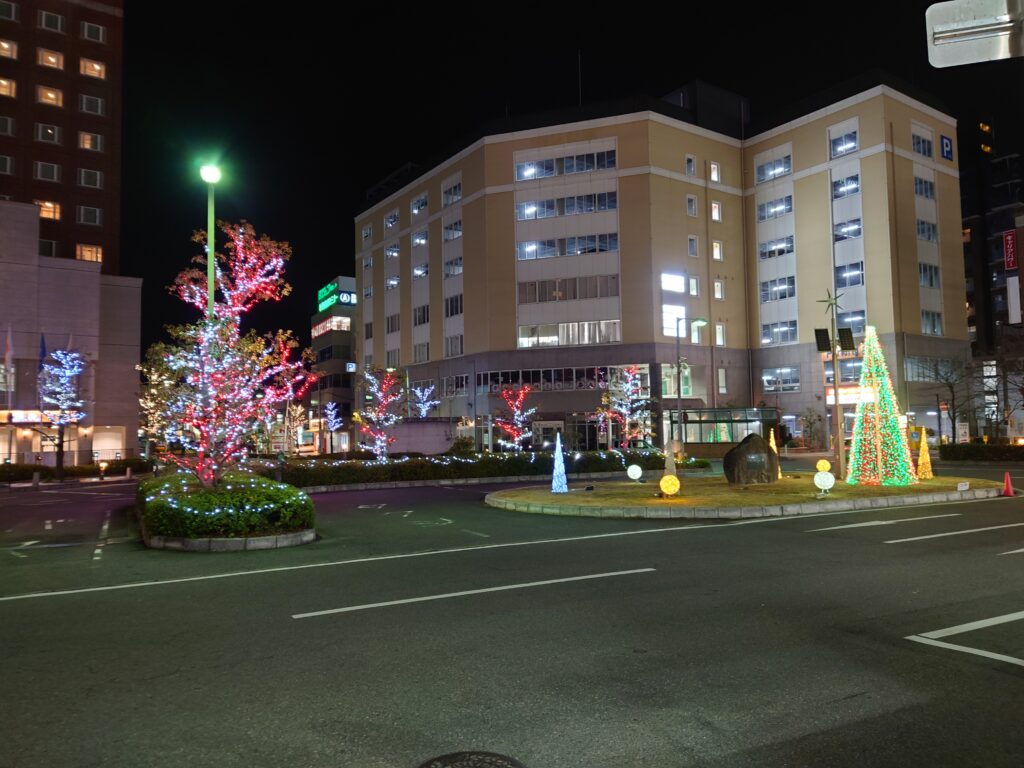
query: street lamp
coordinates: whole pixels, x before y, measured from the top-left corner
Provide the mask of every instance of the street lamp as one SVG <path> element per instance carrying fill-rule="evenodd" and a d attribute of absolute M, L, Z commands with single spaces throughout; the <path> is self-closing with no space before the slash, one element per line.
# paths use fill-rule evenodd
<path fill-rule="evenodd" d="M 676 349 L 677 371 L 677 423 L 679 431 L 679 439 L 680 451 L 685 454 L 685 436 L 682 418 L 682 409 L 681 405 L 683 372 L 685 366 L 688 372 L 689 366 L 685 364 L 686 358 L 681 355 L 680 339 L 681 335 L 681 323 L 685 321 L 685 316 L 676 316 Z"/>
<path fill-rule="evenodd" d="M 691 327 L 694 328 L 700 329 L 708 325 L 708 319 L 701 317 L 695 317 L 691 322 Z M 707 403 L 713 407 L 713 401 L 714 381 L 711 379 L 707 395 Z M 711 354 L 712 356 L 711 363 L 708 367 L 710 371 L 710 375 L 714 376 L 713 365 L 713 347 L 712 345 Z"/>
<path fill-rule="evenodd" d="M 221 179 L 221 171 L 216 165 L 203 165 L 200 170 L 201 177 L 208 186 L 207 239 L 207 263 L 208 295 L 207 316 L 210 321 L 214 319 L 215 269 L 215 238 L 214 195 L 214 187 Z"/>

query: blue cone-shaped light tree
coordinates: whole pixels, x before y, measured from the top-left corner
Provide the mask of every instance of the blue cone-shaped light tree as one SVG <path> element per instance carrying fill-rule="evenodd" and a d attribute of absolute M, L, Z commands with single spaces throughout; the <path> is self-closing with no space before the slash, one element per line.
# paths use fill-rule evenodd
<path fill-rule="evenodd" d="M 568 490 L 560 437 L 560 432 L 557 432 L 554 453 L 554 466 L 552 482 L 552 493 L 567 493 Z"/>

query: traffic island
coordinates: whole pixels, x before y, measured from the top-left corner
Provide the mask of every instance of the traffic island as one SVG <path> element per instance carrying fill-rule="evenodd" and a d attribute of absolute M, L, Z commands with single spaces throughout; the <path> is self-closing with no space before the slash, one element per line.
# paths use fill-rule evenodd
<path fill-rule="evenodd" d="M 949 477 L 938 477 L 901 487 L 850 485 L 838 481 L 827 496 L 820 498 L 813 482 L 813 473 L 792 473 L 774 483 L 730 486 L 724 477 L 702 478 L 683 478 L 678 494 L 671 496 L 661 494 L 657 483 L 609 482 L 573 487 L 566 494 L 552 494 L 549 486 L 534 486 L 496 491 L 486 495 L 485 502 L 490 506 L 520 512 L 555 515 L 618 518 L 652 518 L 727 519 L 798 515 L 814 513 L 904 506 L 990 498 L 1000 495 L 1003 486 L 994 481 Z"/>
<path fill-rule="evenodd" d="M 193 475 L 183 473 L 144 481 L 139 486 L 137 508 L 143 540 L 147 547 L 199 552 L 249 551 L 296 546 L 316 540 L 314 507 L 308 495 L 299 489 L 249 473 L 236 472 L 225 476 L 217 486 L 208 487 L 201 486 Z"/>

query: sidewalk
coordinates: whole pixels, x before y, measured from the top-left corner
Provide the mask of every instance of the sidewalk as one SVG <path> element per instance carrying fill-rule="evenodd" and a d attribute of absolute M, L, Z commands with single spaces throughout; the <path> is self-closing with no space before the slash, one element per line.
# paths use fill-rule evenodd
<path fill-rule="evenodd" d="M 125 475 L 118 475 L 114 476 L 108 476 L 104 479 L 95 477 L 71 479 L 60 483 L 49 481 L 42 481 L 37 485 L 39 490 L 52 490 L 68 488 L 77 488 L 89 485 L 96 485 L 101 483 L 105 486 L 110 485 L 121 485 L 135 482 L 139 476 L 134 474 L 130 479 Z M 37 487 L 30 481 L 20 481 L 11 483 L 0 483 L 0 492 L 9 491 L 35 491 Z"/>

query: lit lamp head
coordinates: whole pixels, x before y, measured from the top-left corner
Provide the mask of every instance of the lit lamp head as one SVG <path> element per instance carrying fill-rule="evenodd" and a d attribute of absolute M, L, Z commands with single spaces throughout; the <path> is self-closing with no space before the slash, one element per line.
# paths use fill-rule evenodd
<path fill-rule="evenodd" d="M 221 179 L 221 171 L 217 166 L 211 165 L 203 165 L 200 170 L 200 174 L 203 181 L 209 184 L 217 184 Z"/>
<path fill-rule="evenodd" d="M 707 319 L 700 317 L 695 317 L 691 322 L 691 327 L 698 327 L 696 328 L 704 327 L 708 325 Z"/>

